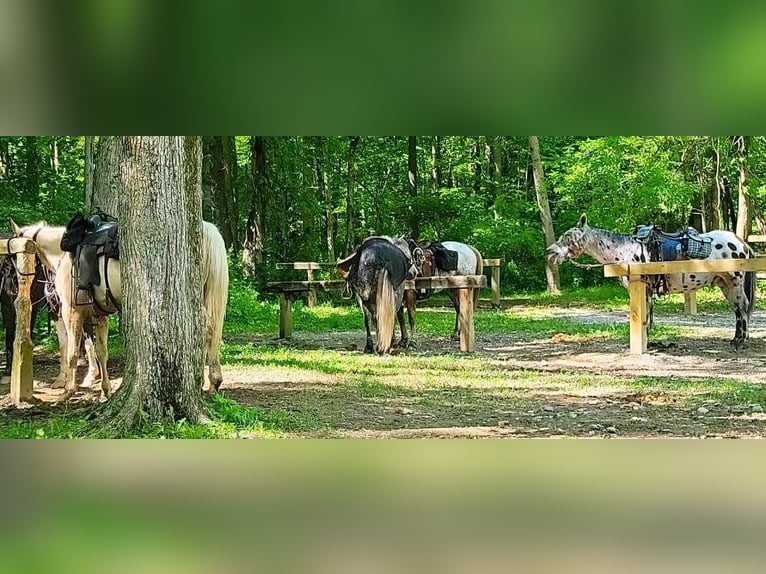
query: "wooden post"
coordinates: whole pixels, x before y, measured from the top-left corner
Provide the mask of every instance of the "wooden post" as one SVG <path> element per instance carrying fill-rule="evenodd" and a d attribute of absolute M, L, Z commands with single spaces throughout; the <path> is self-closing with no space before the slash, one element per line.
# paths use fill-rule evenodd
<path fill-rule="evenodd" d="M 647 349 L 647 336 L 646 332 L 647 320 L 646 286 L 641 280 L 640 276 L 631 276 L 629 280 L 630 310 L 630 354 L 639 355 L 645 353 Z"/>
<path fill-rule="evenodd" d="M 459 297 L 459 315 L 460 337 L 460 347 L 462 352 L 474 352 L 475 347 L 474 330 L 473 288 L 462 288 L 458 289 Z"/>
<path fill-rule="evenodd" d="M 307 296 L 307 306 L 312 307 L 316 305 L 316 292 L 313 287 L 308 290 Z M 309 268 L 307 272 L 308 281 L 310 282 L 314 280 L 313 269 Z"/>
<path fill-rule="evenodd" d="M 500 265 L 492 267 L 491 273 L 491 281 L 492 299 L 492 303 L 493 307 L 500 307 Z"/>
<path fill-rule="evenodd" d="M 684 293 L 684 306 L 685 314 L 690 315 L 697 315 L 697 311 L 696 292 L 692 291 Z"/>
<path fill-rule="evenodd" d="M 18 295 L 15 303 L 16 311 L 16 326 L 10 390 L 12 402 L 17 405 L 22 401 L 30 401 L 33 397 L 33 373 L 32 360 L 33 346 L 31 340 L 31 324 L 32 306 L 30 294 L 35 271 L 35 253 L 20 252 L 16 255 L 18 275 Z"/>
<path fill-rule="evenodd" d="M 281 339 L 287 339 L 292 337 L 293 326 L 292 319 L 292 294 L 288 293 L 280 293 L 280 314 L 279 337 Z"/>

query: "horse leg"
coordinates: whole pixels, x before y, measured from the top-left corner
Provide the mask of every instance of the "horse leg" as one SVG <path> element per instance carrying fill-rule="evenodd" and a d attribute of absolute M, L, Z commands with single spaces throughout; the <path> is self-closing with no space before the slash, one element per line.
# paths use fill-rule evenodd
<path fill-rule="evenodd" d="M 372 354 L 374 350 L 373 339 L 371 333 L 371 322 L 373 319 L 369 311 L 365 305 L 360 301 L 360 305 L 364 318 L 366 333 L 366 345 L 364 351 L 364 353 Z"/>
<path fill-rule="evenodd" d="M 77 383 L 76 379 L 77 371 L 77 364 L 84 320 L 82 313 L 62 303 L 62 311 L 67 331 L 67 358 L 66 381 L 63 400 L 68 400 L 77 391 Z"/>
<path fill-rule="evenodd" d="M 735 272 L 732 280 L 718 285 L 732 306 L 734 311 L 736 320 L 735 335 L 730 343 L 735 350 L 745 348 L 749 334 L 748 330 L 749 324 L 749 315 L 747 311 L 749 302 L 745 292 L 743 274 L 739 272 Z"/>
<path fill-rule="evenodd" d="M 101 381 L 103 372 L 97 355 L 96 346 L 94 334 L 85 332 L 83 338 L 83 343 L 80 347 L 84 347 L 88 367 L 88 371 L 81 385 L 79 386 L 88 388 L 94 386 L 96 382 Z M 78 367 L 82 364 L 79 350 L 78 352 Z"/>
<path fill-rule="evenodd" d="M 407 307 L 407 312 L 410 331 L 409 340 L 409 347 L 415 347 L 416 317 L 416 292 L 411 290 L 405 291 L 405 299 Z"/>
<path fill-rule="evenodd" d="M 401 338 L 398 344 L 399 347 L 404 348 L 408 348 L 410 343 L 407 334 L 404 314 L 405 312 L 404 306 L 401 306 L 397 312 L 397 318 L 400 328 L 401 334 Z"/>
<path fill-rule="evenodd" d="M 65 386 L 67 377 L 67 363 L 68 339 L 66 326 L 63 318 L 63 314 L 61 314 L 56 321 L 56 327 L 59 346 L 60 369 L 59 373 L 52 383 L 52 388 L 61 388 Z"/>
<path fill-rule="evenodd" d="M 208 367 L 208 372 L 209 384 L 208 391 L 211 395 L 218 391 L 223 381 L 222 372 L 220 362 L 220 349 L 214 348 L 213 341 L 214 339 L 212 329 L 212 325 L 208 330 L 205 343 L 206 359 Z M 203 384 L 204 382 L 204 374 L 203 376 Z"/>
<path fill-rule="evenodd" d="M 111 384 L 109 378 L 107 366 L 108 360 L 108 318 L 103 317 L 95 324 L 95 331 L 94 335 L 95 343 L 91 342 L 91 346 L 95 346 L 95 354 L 98 371 L 100 372 L 101 388 L 101 397 L 107 399 L 111 396 Z"/>
<path fill-rule="evenodd" d="M 456 292 L 450 290 L 447 292 L 448 296 L 452 303 L 455 311 L 455 324 L 452 336 L 450 337 L 454 340 L 459 340 L 460 336 L 460 332 L 459 317 L 460 307 L 459 298 Z"/>

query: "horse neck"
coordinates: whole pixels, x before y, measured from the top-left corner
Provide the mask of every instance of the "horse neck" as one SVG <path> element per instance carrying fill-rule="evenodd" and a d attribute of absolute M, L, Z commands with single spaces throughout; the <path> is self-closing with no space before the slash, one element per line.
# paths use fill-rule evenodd
<path fill-rule="evenodd" d="M 38 233 L 35 241 L 39 257 L 42 263 L 49 269 L 55 272 L 59 265 L 65 254 L 61 249 L 60 244 L 65 228 L 63 227 L 45 227 Z"/>
<path fill-rule="evenodd" d="M 640 257 L 643 251 L 641 244 L 630 235 L 612 232 L 599 229 L 589 228 L 585 237 L 586 242 L 584 252 L 603 264 L 612 263 L 620 261 L 632 261 L 636 256 Z"/>

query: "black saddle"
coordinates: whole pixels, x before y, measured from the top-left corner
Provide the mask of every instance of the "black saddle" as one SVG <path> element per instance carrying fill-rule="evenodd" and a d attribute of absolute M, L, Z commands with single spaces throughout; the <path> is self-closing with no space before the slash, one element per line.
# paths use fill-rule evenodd
<path fill-rule="evenodd" d="M 427 248 L 433 253 L 433 260 L 437 269 L 444 271 L 453 271 L 457 270 L 458 264 L 458 253 L 459 252 L 447 249 L 441 242 L 430 242 Z"/>
<path fill-rule="evenodd" d="M 74 275 L 78 290 L 84 290 L 92 296 L 93 292 L 93 287 L 101 285 L 101 274 L 98 266 L 99 258 L 105 257 L 107 266 L 110 259 L 119 260 L 119 227 L 116 219 L 97 208 L 87 217 L 78 212 L 70 220 L 62 237 L 60 246 L 63 251 L 72 253 L 74 268 Z M 108 279 L 105 272 L 106 287 L 108 295 L 111 299 L 108 284 Z"/>

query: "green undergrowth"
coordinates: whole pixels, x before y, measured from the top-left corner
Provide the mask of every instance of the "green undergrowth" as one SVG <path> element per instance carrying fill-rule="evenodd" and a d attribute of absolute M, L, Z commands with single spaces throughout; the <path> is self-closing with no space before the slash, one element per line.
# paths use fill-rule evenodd
<path fill-rule="evenodd" d="M 220 394 L 206 400 L 212 420 L 209 424 L 191 424 L 187 422 L 141 424 L 123 438 L 186 439 L 194 438 L 205 439 L 230 438 L 240 436 L 278 438 L 289 432 L 302 432 L 316 429 L 321 425 L 310 417 L 281 410 L 266 410 L 245 406 Z M 84 438 L 91 438 L 86 430 L 93 412 L 93 407 L 70 413 L 37 412 L 33 415 L 25 415 L 23 411 L 3 415 L 0 419 L 0 439 Z"/>

